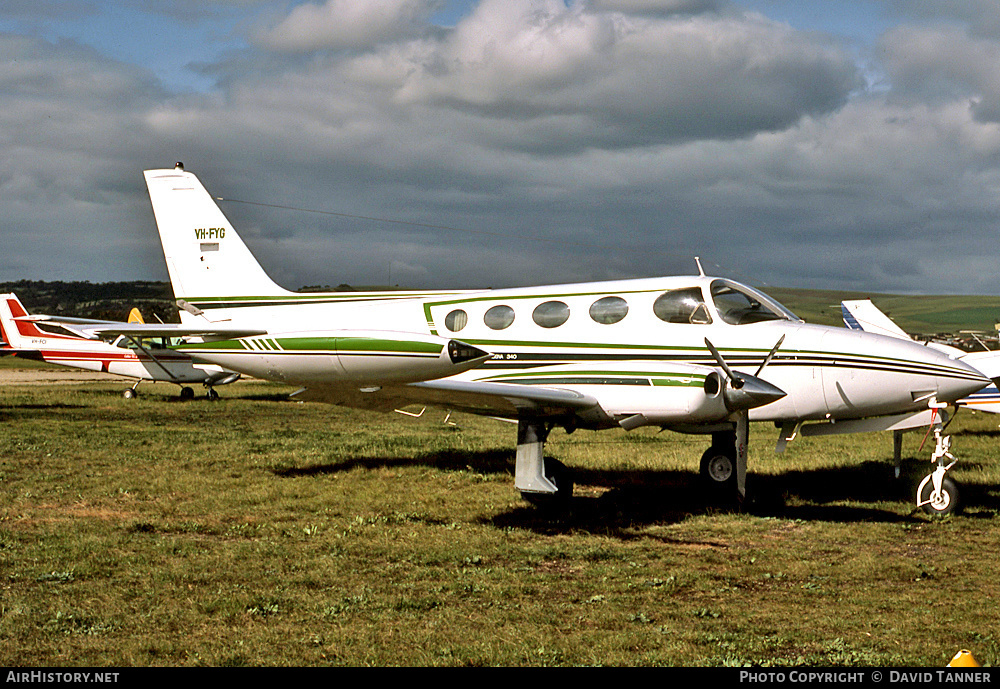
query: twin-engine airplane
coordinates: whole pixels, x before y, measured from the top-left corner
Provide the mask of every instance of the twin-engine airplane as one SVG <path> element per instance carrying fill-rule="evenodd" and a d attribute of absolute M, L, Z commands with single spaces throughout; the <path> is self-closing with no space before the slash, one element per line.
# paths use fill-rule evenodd
<path fill-rule="evenodd" d="M 177 351 L 249 375 L 303 386 L 296 398 L 387 411 L 418 403 L 518 422 L 515 485 L 532 502 L 565 500 L 573 490 L 568 470 L 542 454 L 550 430 L 654 427 L 712 436 L 701 463 L 702 473 L 714 483 L 744 497 L 749 421 L 771 421 L 779 427 L 779 451 L 797 432 L 822 434 L 916 427 L 940 420 L 937 410 L 988 383 L 979 371 L 942 353 L 899 339 L 804 323 L 768 296 L 731 280 L 703 275 L 463 292 L 394 292 L 299 294 L 282 289 L 268 277 L 197 178 L 179 164 L 174 168 L 144 172 L 182 324 L 210 333 L 221 324 L 265 331 L 262 335 L 229 338 L 211 337 L 179 346 Z M 950 510 L 955 504 L 950 495 L 940 493 L 929 509 Z"/>
<path fill-rule="evenodd" d="M 136 383 L 122 393 L 126 398 L 133 399 L 142 380 L 170 382 L 181 386 L 181 398 L 188 399 L 195 395 L 191 385 L 200 384 L 206 386 L 210 400 L 219 397 L 214 387 L 239 380 L 240 374 L 209 363 L 196 362 L 188 355 L 171 349 L 163 338 L 175 338 L 184 333 L 177 326 L 145 324 L 138 315 L 132 315 L 127 323 L 35 314 L 28 314 L 15 293 L 0 294 L 0 354 L 11 354 L 28 359 L 40 360 L 63 366 L 106 373 L 136 379 Z M 261 332 L 260 330 L 227 330 L 228 337 Z M 199 334 L 205 334 L 205 329 L 200 327 Z"/>

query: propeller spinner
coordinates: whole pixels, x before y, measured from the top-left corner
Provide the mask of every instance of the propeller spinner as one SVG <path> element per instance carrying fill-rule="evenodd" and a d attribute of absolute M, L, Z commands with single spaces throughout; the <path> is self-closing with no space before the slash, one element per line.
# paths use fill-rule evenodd
<path fill-rule="evenodd" d="M 786 393 L 779 388 L 758 377 L 765 367 L 771 360 L 782 343 L 785 336 L 782 336 L 761 364 L 754 375 L 733 371 L 714 345 L 705 337 L 705 343 L 729 381 L 723 391 L 723 397 L 727 408 L 731 411 L 740 411 L 766 405 L 784 397 Z"/>

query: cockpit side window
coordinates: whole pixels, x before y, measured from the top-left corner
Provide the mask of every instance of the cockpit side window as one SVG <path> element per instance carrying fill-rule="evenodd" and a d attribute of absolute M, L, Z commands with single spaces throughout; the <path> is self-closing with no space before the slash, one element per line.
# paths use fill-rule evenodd
<path fill-rule="evenodd" d="M 659 319 L 669 323 L 710 324 L 712 319 L 705 302 L 700 288 L 695 287 L 670 291 L 658 296 L 653 305 L 653 312 Z"/>
<path fill-rule="evenodd" d="M 712 283 L 711 290 L 712 300 L 720 316 L 726 323 L 738 325 L 777 320 L 798 320 L 792 313 L 777 303 L 761 294 L 744 287 L 726 281 L 718 280 Z"/>

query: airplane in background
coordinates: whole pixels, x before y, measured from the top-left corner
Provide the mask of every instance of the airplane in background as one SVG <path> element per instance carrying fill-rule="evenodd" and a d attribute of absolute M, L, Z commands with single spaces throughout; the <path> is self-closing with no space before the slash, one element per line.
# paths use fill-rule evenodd
<path fill-rule="evenodd" d="M 956 404 L 974 410 L 1000 414 L 1000 351 L 989 350 L 973 352 L 968 352 L 952 346 L 930 340 L 922 345 L 947 353 L 951 357 L 967 362 L 994 382 L 957 401 Z M 869 299 L 847 300 L 841 302 L 842 315 L 846 328 L 875 333 L 906 340 L 914 339 L 894 322 Z"/>
<path fill-rule="evenodd" d="M 196 362 L 188 355 L 174 351 L 164 339 L 176 336 L 176 327 L 144 324 L 138 310 L 132 309 L 128 323 L 35 314 L 29 314 L 14 293 L 0 294 L 0 338 L 4 342 L 0 353 L 38 360 L 69 367 L 101 372 L 136 379 L 136 384 L 122 392 L 128 400 L 138 395 L 138 386 L 143 380 L 170 382 L 181 386 L 180 398 L 189 399 L 195 395 L 191 385 L 200 384 L 206 386 L 209 399 L 219 398 L 214 386 L 224 385 L 239 379 L 241 374 L 223 369 L 217 365 Z"/>
<path fill-rule="evenodd" d="M 529 502 L 565 504 L 574 487 L 569 469 L 542 454 L 547 437 L 556 426 L 566 430 L 652 427 L 712 437 L 701 461 L 701 473 L 715 488 L 745 498 L 749 422 L 766 420 L 779 426 L 778 451 L 799 432 L 818 435 L 942 425 L 943 407 L 989 382 L 979 371 L 947 354 L 896 338 L 804 323 L 773 299 L 749 287 L 721 277 L 695 275 L 521 288 L 451 292 L 292 293 L 276 285 L 266 274 L 199 180 L 179 163 L 172 169 L 148 170 L 144 173 L 182 325 L 209 332 L 220 324 L 267 331 L 261 335 L 186 342 L 176 349 L 197 358 L 254 376 L 303 386 L 294 398 L 386 411 L 424 404 L 517 422 L 515 486 Z M 407 380 L 399 374 L 403 353 L 415 353 L 411 343 L 438 337 L 449 338 L 458 358 L 475 364 L 433 379 Z M 957 506 L 957 494 L 940 461 L 932 496 L 923 495 L 926 510 L 945 514 Z M 946 457 L 948 439 L 936 434 L 940 457 Z M 342 335 L 328 334 L 335 325 Z"/>

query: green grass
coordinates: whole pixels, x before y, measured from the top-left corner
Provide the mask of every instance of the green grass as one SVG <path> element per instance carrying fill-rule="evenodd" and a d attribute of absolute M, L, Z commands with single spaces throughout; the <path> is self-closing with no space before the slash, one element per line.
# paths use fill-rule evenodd
<path fill-rule="evenodd" d="M 138 401 L 120 398 L 123 383 L 0 387 L 0 666 L 376 665 L 380 666 L 705 665 L 943 666 L 962 647 L 992 665 L 1000 648 L 997 576 L 1000 416 L 960 415 L 951 428 L 967 510 L 942 521 L 912 511 L 910 492 L 930 453 L 918 450 L 919 433 L 906 437 L 903 481 L 892 480 L 891 437 L 881 434 L 795 440 L 785 455 L 774 455 L 775 429 L 754 425 L 749 484 L 755 501 L 743 512 L 722 511 L 703 500 L 696 471 L 705 438 L 649 431 L 553 433 L 546 451 L 576 469 L 577 493 L 567 514 L 547 515 L 521 501 L 513 487 L 514 427 L 465 415 L 445 425 L 444 414 L 429 410 L 421 420 L 282 401 L 287 388 L 248 382 L 222 388 L 224 400 L 179 402 L 171 385 L 145 385 Z"/>

